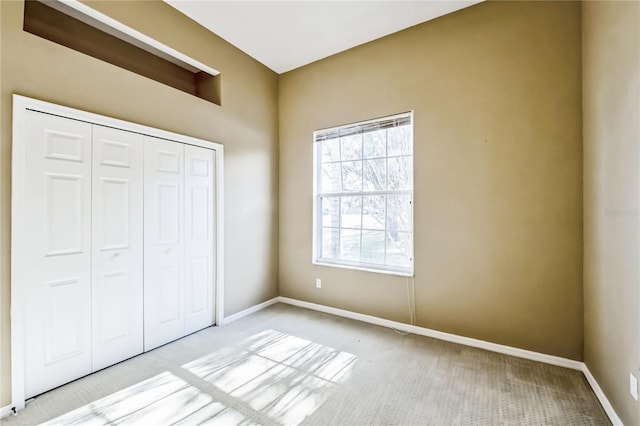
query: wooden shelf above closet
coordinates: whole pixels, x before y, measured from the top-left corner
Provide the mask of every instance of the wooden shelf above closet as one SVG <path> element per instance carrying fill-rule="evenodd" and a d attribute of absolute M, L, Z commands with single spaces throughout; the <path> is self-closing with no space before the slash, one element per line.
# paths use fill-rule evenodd
<path fill-rule="evenodd" d="M 23 30 L 38 36 L 149 78 L 218 105 L 221 105 L 221 76 L 219 72 L 119 22 L 112 19 L 77 1 L 39 0 L 25 0 Z"/>

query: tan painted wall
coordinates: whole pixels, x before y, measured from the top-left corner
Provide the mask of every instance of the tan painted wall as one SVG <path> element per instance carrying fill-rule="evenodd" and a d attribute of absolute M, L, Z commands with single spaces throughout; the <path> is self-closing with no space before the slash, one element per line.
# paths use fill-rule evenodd
<path fill-rule="evenodd" d="M 640 2 L 584 2 L 582 8 L 583 32 L 584 211 L 584 283 L 585 361 L 625 425 L 640 425 L 640 404 L 633 400 L 629 392 L 629 372 L 640 378 L 640 150 Z"/>
<path fill-rule="evenodd" d="M 417 325 L 578 360 L 582 359 L 582 194 L 580 4 L 575 2 L 487 2 L 420 25 L 281 75 L 280 84 L 280 295 L 405 322 L 409 321 L 406 278 L 312 265 L 312 130 L 410 110 L 415 111 L 415 286 Z M 315 289 L 314 278 L 323 278 L 323 289 Z"/>
<path fill-rule="evenodd" d="M 135 74 L 21 31 L 23 1 L 1 1 L 1 53 L 2 73 L 0 83 L 1 128 L 0 161 L 2 180 L 0 190 L 1 219 L 0 294 L 1 360 L 0 407 L 10 403 L 10 385 L 9 294 L 11 111 L 11 94 L 16 93 L 97 113 L 221 143 L 225 146 L 226 237 L 225 242 L 225 313 L 231 314 L 277 295 L 278 224 L 277 220 L 278 78 L 276 74 L 162 2 L 90 2 L 92 7 L 222 72 L 222 108 Z"/>

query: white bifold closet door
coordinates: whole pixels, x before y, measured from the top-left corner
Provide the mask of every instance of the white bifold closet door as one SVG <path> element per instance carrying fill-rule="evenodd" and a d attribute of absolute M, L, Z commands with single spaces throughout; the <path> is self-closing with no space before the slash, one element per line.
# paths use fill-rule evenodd
<path fill-rule="evenodd" d="M 25 397 L 28 398 L 87 374 L 91 372 L 91 140 L 92 125 L 87 123 L 28 110 L 26 124 L 26 167 L 25 184 L 27 193 L 26 218 L 29 249 L 25 255 L 26 268 L 24 317 L 25 333 Z"/>
<path fill-rule="evenodd" d="M 93 129 L 92 242 L 92 342 L 92 360 L 93 372 L 143 352 L 143 149 L 144 137 L 136 133 L 95 125 Z"/>
<path fill-rule="evenodd" d="M 215 316 L 214 307 L 214 288 L 212 284 L 215 280 L 214 261 L 215 256 L 214 225 L 215 214 L 214 207 L 214 173 L 215 151 L 190 145 L 185 145 L 185 230 L 186 234 L 185 245 L 186 278 L 185 285 L 185 335 L 212 325 Z"/>
<path fill-rule="evenodd" d="M 214 313 L 213 292 L 213 258 L 214 254 L 213 227 L 214 154 L 212 150 L 181 144 L 145 136 L 145 191 L 144 246 L 144 349 L 147 351 L 213 324 Z"/>
<path fill-rule="evenodd" d="M 28 111 L 26 117 L 25 187 L 26 250 L 18 261 L 26 266 L 24 285 L 24 350 L 25 398 L 31 397 L 206 327 L 214 324 L 215 262 L 215 151 L 203 148 L 39 112 Z"/>
<path fill-rule="evenodd" d="M 144 256 L 144 347 L 146 351 L 176 339 L 184 335 L 184 272 L 185 266 L 184 243 L 184 145 L 156 138 L 145 136 L 145 175 L 144 182 L 145 188 L 144 201 L 145 205 L 144 222 L 145 247 Z"/>

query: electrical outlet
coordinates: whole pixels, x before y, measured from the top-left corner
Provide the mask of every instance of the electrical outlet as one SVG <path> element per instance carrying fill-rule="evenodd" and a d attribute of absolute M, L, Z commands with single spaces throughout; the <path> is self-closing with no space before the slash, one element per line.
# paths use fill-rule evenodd
<path fill-rule="evenodd" d="M 638 401 L 638 384 L 637 379 L 631 372 L 630 374 L 630 392 L 633 398 L 637 401 Z"/>
<path fill-rule="evenodd" d="M 321 288 L 322 284 L 321 279 L 316 279 L 316 288 Z"/>

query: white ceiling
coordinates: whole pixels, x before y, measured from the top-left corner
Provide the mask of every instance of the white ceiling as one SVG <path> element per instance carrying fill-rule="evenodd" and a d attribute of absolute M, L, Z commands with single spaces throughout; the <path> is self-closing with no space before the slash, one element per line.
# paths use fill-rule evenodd
<path fill-rule="evenodd" d="M 282 73 L 381 37 L 478 3 L 483 0 L 394 1 L 268 1 L 164 0 L 169 4 L 276 72 Z"/>

